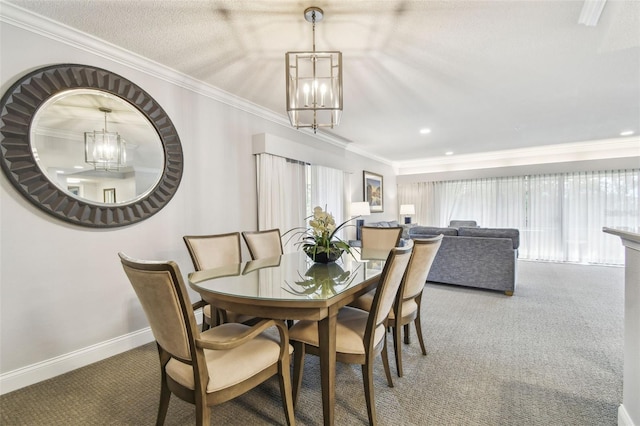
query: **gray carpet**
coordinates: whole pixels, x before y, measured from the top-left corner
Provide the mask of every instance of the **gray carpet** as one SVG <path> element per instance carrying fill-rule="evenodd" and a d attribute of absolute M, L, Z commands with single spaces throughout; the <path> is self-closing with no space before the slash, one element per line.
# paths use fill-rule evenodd
<path fill-rule="evenodd" d="M 429 355 L 422 357 L 416 340 L 403 348 L 405 377 L 395 378 L 395 388 L 387 388 L 380 359 L 375 367 L 375 392 L 379 424 L 389 425 L 617 425 L 617 407 L 622 402 L 624 269 L 615 267 L 527 262 L 519 261 L 518 285 L 513 298 L 494 292 L 428 283 L 425 290 L 423 320 Z M 158 361 L 155 346 L 149 344 L 131 351 L 0 397 L 1 425 L 149 425 L 155 423 L 159 385 Z M 213 408 L 212 423 L 239 425 L 284 424 L 277 380 L 273 379 L 235 400 Z M 337 369 L 336 425 L 367 424 L 360 366 L 339 365 Z M 322 425 L 318 358 L 307 355 L 303 385 L 295 418 L 299 425 Z M 195 423 L 193 406 L 172 397 L 166 425 L 191 425 Z"/>

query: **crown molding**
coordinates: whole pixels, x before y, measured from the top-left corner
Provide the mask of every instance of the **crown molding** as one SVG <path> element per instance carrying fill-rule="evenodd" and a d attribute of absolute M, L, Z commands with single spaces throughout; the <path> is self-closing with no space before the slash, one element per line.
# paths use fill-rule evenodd
<path fill-rule="evenodd" d="M 469 170 L 516 166 L 605 159 L 631 157 L 638 157 L 640 166 L 640 136 L 631 137 L 550 145 L 508 150 L 463 155 L 434 157 L 427 159 L 398 162 L 393 165 L 399 175 L 406 175 Z"/>

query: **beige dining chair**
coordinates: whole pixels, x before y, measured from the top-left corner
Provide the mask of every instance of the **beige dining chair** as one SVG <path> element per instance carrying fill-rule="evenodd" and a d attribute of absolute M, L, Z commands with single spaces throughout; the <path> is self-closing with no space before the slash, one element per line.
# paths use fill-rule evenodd
<path fill-rule="evenodd" d="M 386 331 L 388 318 L 411 256 L 412 247 L 392 248 L 384 267 L 373 300 L 370 312 L 347 306 L 340 309 L 337 316 L 335 337 L 336 359 L 339 362 L 362 365 L 362 371 L 368 418 L 371 425 L 377 424 L 374 397 L 373 368 L 375 356 L 381 354 L 388 385 L 393 387 L 388 360 Z M 296 404 L 303 376 L 304 357 L 307 352 L 315 355 L 319 354 L 319 339 L 317 322 L 310 320 L 297 321 L 289 331 L 290 340 L 294 347 L 293 399 Z"/>
<path fill-rule="evenodd" d="M 394 350 L 398 377 L 403 377 L 401 345 L 401 331 L 404 327 L 404 344 L 410 344 L 410 322 L 414 323 L 423 356 L 427 354 L 421 324 L 421 310 L 422 296 L 427 277 L 442 241 L 444 235 L 439 235 L 431 238 L 417 239 L 413 240 L 413 252 L 408 266 L 404 284 L 394 307 L 390 313 L 389 324 L 393 334 Z M 373 303 L 373 296 L 370 292 L 355 300 L 351 305 L 358 308 L 369 311 Z"/>
<path fill-rule="evenodd" d="M 142 306 L 157 344 L 160 362 L 161 378 L 160 400 L 156 424 L 160 425 L 164 423 L 172 394 L 185 401 L 196 405 L 196 425 L 210 425 L 210 407 L 227 401 L 247 392 L 277 374 L 287 424 L 295 425 L 290 378 L 290 355 L 292 351 L 288 336 L 288 329 L 282 321 L 264 320 L 252 327 L 237 323 L 226 323 L 202 332 L 198 330 L 194 312 L 201 303 L 191 304 L 178 264 L 172 261 L 145 261 L 133 259 L 125 254 L 119 253 L 123 268 Z M 276 326 L 278 337 L 264 331 Z"/>
<path fill-rule="evenodd" d="M 361 229 L 361 245 L 363 249 L 391 249 L 398 246 L 401 238 L 403 227 L 383 227 L 363 226 Z"/>
<path fill-rule="evenodd" d="M 284 251 L 283 248 L 280 230 L 276 228 L 276 229 L 261 231 L 246 231 L 242 232 L 243 239 L 244 239 L 253 261 L 254 260 L 258 260 L 276 257 L 282 255 Z M 292 320 L 287 320 L 288 327 L 291 327 L 295 321 Z"/>
<path fill-rule="evenodd" d="M 283 253 L 283 249 L 280 231 L 279 229 L 269 229 L 271 230 L 259 231 L 246 231 L 242 232 L 243 239 L 244 239 L 251 257 L 253 260 L 282 255 Z"/>
<path fill-rule="evenodd" d="M 195 270 L 198 271 L 209 269 L 231 264 L 239 264 L 242 260 L 241 251 L 240 232 L 220 234 L 208 235 L 190 235 L 182 236 L 193 263 Z M 213 326 L 227 322 L 238 322 L 247 324 L 256 323 L 256 318 L 227 311 L 206 304 L 203 308 L 203 318 L 202 329 L 203 331 Z"/>
<path fill-rule="evenodd" d="M 367 251 L 388 250 L 398 246 L 402 235 L 402 227 L 384 227 L 364 226 L 362 228 L 361 239 L 361 256 L 366 256 Z M 349 304 L 351 306 L 362 308 L 362 306 L 370 307 L 371 302 L 375 293 L 375 289 L 357 299 Z M 364 301 L 359 300 L 364 298 Z"/>

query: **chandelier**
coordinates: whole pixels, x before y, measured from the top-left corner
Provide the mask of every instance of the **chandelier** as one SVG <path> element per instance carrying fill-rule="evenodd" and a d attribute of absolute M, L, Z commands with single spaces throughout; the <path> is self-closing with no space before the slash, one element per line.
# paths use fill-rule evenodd
<path fill-rule="evenodd" d="M 104 113 L 104 128 L 100 131 L 96 130 L 84 133 L 85 162 L 93 165 L 95 170 L 108 171 L 118 171 L 120 167 L 124 166 L 126 162 L 126 146 L 120 135 L 116 132 L 109 132 L 107 128 L 107 114 L 113 111 L 108 108 L 101 107 L 98 109 Z"/>
<path fill-rule="evenodd" d="M 315 23 L 321 21 L 324 14 L 323 10 L 317 7 L 309 7 L 304 12 L 304 16 L 307 21 L 312 23 L 313 39 L 313 51 L 287 52 L 285 56 L 286 62 L 286 96 L 287 110 L 291 124 L 297 128 L 312 128 L 315 134 L 319 127 L 333 127 L 339 124 L 343 107 L 342 78 L 342 53 L 338 51 L 316 51 L 315 38 Z"/>

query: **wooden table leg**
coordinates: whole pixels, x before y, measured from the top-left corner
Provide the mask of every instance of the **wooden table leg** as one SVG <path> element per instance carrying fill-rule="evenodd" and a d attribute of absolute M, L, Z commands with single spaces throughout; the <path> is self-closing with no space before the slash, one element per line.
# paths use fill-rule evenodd
<path fill-rule="evenodd" d="M 334 425 L 335 387 L 336 361 L 336 324 L 337 310 L 330 309 L 327 317 L 323 319 L 318 323 L 320 362 L 324 425 Z"/>

